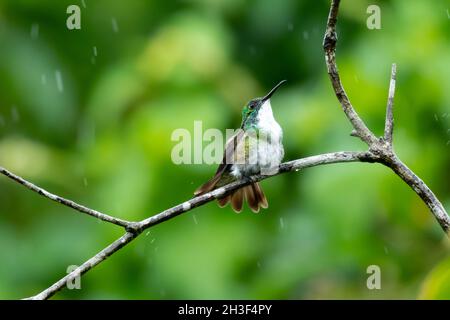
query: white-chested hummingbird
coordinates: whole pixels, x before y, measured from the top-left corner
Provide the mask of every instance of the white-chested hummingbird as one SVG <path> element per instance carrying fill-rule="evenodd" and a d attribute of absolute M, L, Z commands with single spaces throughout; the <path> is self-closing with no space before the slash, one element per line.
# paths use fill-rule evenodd
<path fill-rule="evenodd" d="M 268 94 L 263 97 L 250 100 L 243 109 L 242 114 L 242 121 L 240 129 L 226 142 L 223 159 L 216 172 L 214 177 L 201 186 L 194 193 L 195 196 L 201 195 L 239 179 L 259 174 L 269 174 L 278 169 L 284 155 L 284 151 L 282 143 L 282 129 L 273 116 L 270 99 L 273 94 L 286 80 L 283 80 L 274 87 Z M 268 208 L 268 203 L 258 181 L 242 188 L 238 189 L 223 197 L 218 199 L 219 205 L 222 207 L 231 202 L 232 207 L 237 213 L 242 211 L 244 199 L 247 199 L 248 204 L 253 212 L 259 212 L 260 208 Z"/>

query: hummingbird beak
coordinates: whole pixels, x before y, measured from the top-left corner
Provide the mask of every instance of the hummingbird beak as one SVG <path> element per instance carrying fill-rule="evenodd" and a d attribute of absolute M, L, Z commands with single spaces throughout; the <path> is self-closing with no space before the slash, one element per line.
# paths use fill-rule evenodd
<path fill-rule="evenodd" d="M 263 102 L 264 102 L 269 99 L 270 99 L 273 94 L 280 86 L 286 82 L 287 82 L 287 80 L 283 80 L 281 81 L 272 89 L 271 90 L 268 94 L 261 99 L 262 101 Z"/>

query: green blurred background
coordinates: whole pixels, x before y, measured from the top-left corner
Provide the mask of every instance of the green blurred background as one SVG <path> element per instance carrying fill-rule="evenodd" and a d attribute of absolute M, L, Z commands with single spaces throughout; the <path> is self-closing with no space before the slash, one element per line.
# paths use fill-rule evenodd
<path fill-rule="evenodd" d="M 194 189 L 214 173 L 215 165 L 174 165 L 171 160 L 171 134 L 176 127 L 192 130 L 194 120 L 203 120 L 203 128 L 236 128 L 240 123 L 240 109 L 251 98 L 262 95 L 282 78 L 290 81 L 271 99 L 275 115 L 284 130 L 285 160 L 338 150 L 363 150 L 367 147 L 349 135 L 351 128 L 339 105 L 328 81 L 321 44 L 329 6 L 329 1 L 267 0 L 249 1 L 239 0 L 120 1 L 0 0 L 0 165 L 53 192 L 112 215 L 131 220 L 140 220 L 191 197 Z M 228 298 L 233 299 L 450 298 L 450 245 L 435 220 L 415 193 L 390 171 L 379 165 L 355 163 L 320 167 L 280 176 L 262 182 L 271 207 L 257 215 L 246 209 L 240 215 L 211 203 L 152 229 L 82 278 L 80 290 L 62 290 L 55 298 L 92 299 Z M 377 134 L 382 134 L 391 62 L 399 64 L 395 108 L 395 147 L 400 157 L 426 181 L 449 210 L 450 206 L 450 38 L 450 12 L 448 0 L 420 1 L 343 1 L 338 24 L 339 40 L 337 58 L 345 88 L 360 114 Z M 81 263 L 121 235 L 122 229 L 76 212 L 33 193 L 0 176 L 0 298 L 23 298 L 37 293 L 64 275 L 67 267 Z M 366 9 L 371 3 L 381 6 L 382 30 L 368 30 Z M 81 30 L 66 29 L 66 8 L 72 3 L 81 7 Z M 367 266 L 378 265 L 381 269 L 381 290 L 367 290 Z"/>

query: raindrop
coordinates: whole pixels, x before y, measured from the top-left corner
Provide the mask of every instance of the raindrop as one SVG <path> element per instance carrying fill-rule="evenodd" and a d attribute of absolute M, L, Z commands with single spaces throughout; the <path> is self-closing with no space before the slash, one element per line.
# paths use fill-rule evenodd
<path fill-rule="evenodd" d="M 279 219 L 280 223 L 280 228 L 283 229 L 284 229 L 284 222 L 283 218 L 280 217 L 280 221 Z"/>
<path fill-rule="evenodd" d="M 63 92 L 64 89 L 62 77 L 60 70 L 56 70 L 55 73 L 55 77 L 58 91 L 61 92 Z"/>
<path fill-rule="evenodd" d="M 84 178 L 83 181 L 84 186 L 87 187 L 88 185 L 88 183 L 87 178 Z"/>
<path fill-rule="evenodd" d="M 389 254 L 388 248 L 385 246 L 384 245 L 384 250 L 385 254 Z"/>
<path fill-rule="evenodd" d="M 309 38 L 309 32 L 307 31 L 303 31 L 303 36 L 304 40 L 308 40 Z"/>
<path fill-rule="evenodd" d="M 450 13 L 448 8 L 447 10 L 447 16 L 449 20 L 450 18 Z"/>
<path fill-rule="evenodd" d="M 439 121 L 437 114 L 434 114 L 434 117 L 436 121 Z"/>
<path fill-rule="evenodd" d="M 446 118 L 448 115 L 448 113 L 443 113 L 442 116 L 444 118 Z"/>
<path fill-rule="evenodd" d="M 153 238 L 150 243 L 154 243 L 155 239 L 156 238 Z"/>
<path fill-rule="evenodd" d="M 42 74 L 41 77 L 41 83 L 44 85 L 48 84 L 47 83 L 47 79 L 45 74 Z"/>
<path fill-rule="evenodd" d="M 294 28 L 293 23 L 289 23 L 288 26 L 288 31 L 293 31 Z"/>
<path fill-rule="evenodd" d="M 301 171 L 300 170 L 298 167 L 296 170 L 295 168 L 295 172 Z"/>
<path fill-rule="evenodd" d="M 32 24 L 31 28 L 30 35 L 32 39 L 37 39 L 39 35 L 39 24 L 33 23 L 35 24 Z"/>
<path fill-rule="evenodd" d="M 145 235 L 146 236 L 148 236 L 150 233 L 150 231 L 147 231 Z"/>
<path fill-rule="evenodd" d="M 18 111 L 16 107 L 17 106 L 12 106 L 11 111 L 11 117 L 13 122 L 18 122 L 20 120 L 20 116 Z"/>
<path fill-rule="evenodd" d="M 447 130 L 447 134 L 449 134 L 450 132 L 450 128 L 448 129 Z"/>
<path fill-rule="evenodd" d="M 195 214 L 192 215 L 193 217 L 194 222 L 197 226 L 198 224 L 198 220 L 197 222 L 196 215 Z"/>
<path fill-rule="evenodd" d="M 116 33 L 120 30 L 119 29 L 117 21 L 113 16 L 111 20 L 112 24 L 112 28 L 115 33 Z"/>
<path fill-rule="evenodd" d="M 85 146 L 92 145 L 95 143 L 96 137 L 96 127 L 94 122 L 92 121 L 87 121 L 83 123 L 78 127 L 77 138 L 77 143 L 81 146 Z"/>
<path fill-rule="evenodd" d="M 83 7 L 86 8 L 86 5 L 85 0 L 81 0 L 82 4 Z"/>
<path fill-rule="evenodd" d="M 446 145 L 449 146 L 450 146 L 450 140 L 448 141 L 447 141 Z"/>
<path fill-rule="evenodd" d="M 97 56 L 97 47 L 95 46 L 93 46 L 93 52 L 94 56 Z"/>

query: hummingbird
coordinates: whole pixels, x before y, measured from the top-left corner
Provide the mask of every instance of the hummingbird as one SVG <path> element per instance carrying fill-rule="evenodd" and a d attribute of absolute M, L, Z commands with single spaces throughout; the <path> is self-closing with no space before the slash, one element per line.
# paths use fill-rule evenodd
<path fill-rule="evenodd" d="M 237 131 L 226 143 L 223 158 L 214 176 L 195 191 L 193 196 L 199 196 L 237 180 L 254 175 L 267 173 L 271 170 L 277 170 L 284 156 L 284 150 L 282 142 L 283 131 L 273 115 L 270 99 L 275 92 L 287 80 L 282 80 L 263 97 L 255 98 L 249 101 L 242 110 L 242 122 L 240 127 Z M 265 195 L 258 182 L 249 185 L 236 190 L 218 200 L 219 207 L 223 207 L 230 203 L 234 211 L 238 213 L 242 211 L 244 199 L 246 199 L 251 210 L 257 214 L 261 208 L 268 208 L 268 203 Z"/>

